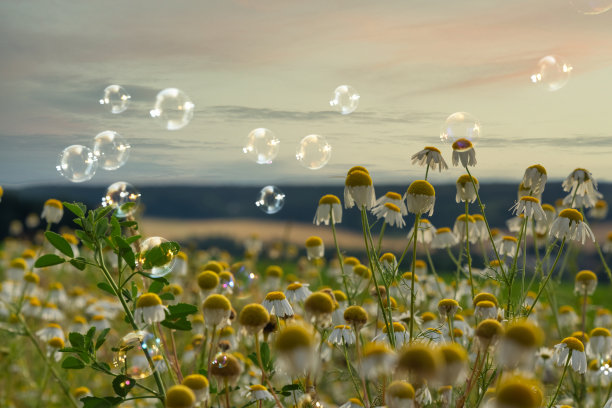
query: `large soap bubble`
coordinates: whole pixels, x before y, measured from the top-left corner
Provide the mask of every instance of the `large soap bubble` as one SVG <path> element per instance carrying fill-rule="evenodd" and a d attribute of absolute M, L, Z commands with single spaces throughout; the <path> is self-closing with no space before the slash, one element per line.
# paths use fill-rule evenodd
<path fill-rule="evenodd" d="M 261 189 L 259 193 L 255 202 L 255 205 L 262 210 L 265 214 L 274 214 L 280 211 L 283 207 L 285 203 L 285 195 L 277 186 L 270 185 Z"/>
<path fill-rule="evenodd" d="M 248 134 L 247 139 L 243 148 L 243 152 L 250 158 L 259 164 L 271 164 L 278 154 L 280 141 L 276 136 L 274 132 L 269 129 L 263 128 L 258 128 L 253 130 Z"/>
<path fill-rule="evenodd" d="M 564 87 L 569 80 L 573 67 L 566 62 L 561 56 L 549 55 L 540 59 L 534 72 L 530 78 L 533 83 L 538 85 L 549 91 L 556 91 Z"/>
<path fill-rule="evenodd" d="M 119 133 L 113 131 L 107 130 L 100 133 L 94 138 L 93 151 L 99 162 L 99 166 L 105 170 L 115 170 L 123 166 L 127 162 L 131 146 Z"/>
<path fill-rule="evenodd" d="M 346 85 L 339 85 L 334 91 L 332 98 L 329 103 L 332 108 L 344 115 L 349 114 L 353 112 L 357 109 L 359 102 L 360 96 L 357 92 L 352 86 Z"/>
<path fill-rule="evenodd" d="M 123 112 L 128 108 L 131 98 L 131 97 L 123 87 L 119 85 L 114 84 L 109 86 L 104 89 L 102 97 L 99 101 L 99 103 L 107 108 L 111 113 L 115 114 L 119 114 Z"/>
<path fill-rule="evenodd" d="M 320 135 L 312 134 L 304 137 L 300 142 L 296 151 L 296 158 L 301 165 L 312 170 L 316 170 L 325 166 L 331 158 L 332 148 L 325 137 Z"/>
<path fill-rule="evenodd" d="M 65 148 L 58 157 L 56 169 L 60 174 L 70 181 L 76 183 L 90 180 L 96 173 L 98 166 L 98 161 L 97 157 L 92 150 L 85 146 L 79 145 L 72 145 Z"/>
<path fill-rule="evenodd" d="M 174 88 L 168 88 L 161 91 L 157 94 L 156 101 L 154 107 L 150 112 L 151 117 L 157 119 L 162 126 L 168 130 L 177 130 L 182 128 L 190 122 L 194 114 L 195 106 L 189 97 L 181 90 Z"/>

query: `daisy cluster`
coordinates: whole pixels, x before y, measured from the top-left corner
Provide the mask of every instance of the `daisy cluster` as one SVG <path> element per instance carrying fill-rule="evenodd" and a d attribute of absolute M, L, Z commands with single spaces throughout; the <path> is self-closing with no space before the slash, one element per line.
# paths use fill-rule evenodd
<path fill-rule="evenodd" d="M 198 407 L 386 407 L 390 408 L 447 407 L 527 408 L 612 406 L 612 312 L 595 302 L 600 278 L 610 274 L 605 255 L 612 251 L 612 236 L 600 246 L 589 224 L 606 216 L 607 208 L 591 172 L 577 168 L 562 184 L 568 195 L 553 205 L 540 203 L 548 178 L 541 164 L 527 168 L 514 203 L 507 203 L 511 217 L 502 229 L 489 225 L 478 182 L 468 168 L 476 165 L 476 152 L 471 142 L 462 138 L 453 144 L 452 163 L 466 170 L 456 181 L 458 214 L 454 225 L 435 227 L 436 191 L 428 180 L 429 170 L 449 170 L 440 150 L 429 146 L 412 156 L 413 164 L 427 167 L 423 179 L 411 182 L 403 193 L 391 191 L 377 197 L 371 173 L 360 165 L 347 171 L 343 199 L 329 194 L 313 204 L 314 224 L 325 225 L 335 245 L 327 249 L 321 236 L 308 237 L 303 248 L 282 244 L 266 245 L 256 236 L 247 239 L 242 257 L 214 248 L 181 252 L 176 243 L 160 243 L 144 251 L 136 219 L 118 219 L 110 207 L 88 211 L 81 205 L 48 200 L 41 213 L 47 229 L 32 242 L 17 237 L 5 240 L 2 247 L 0 306 L 2 352 L 10 375 L 0 375 L 4 398 L 14 406 L 29 406 L 40 400 L 47 406 Z M 348 254 L 335 235 L 344 211 L 360 211 L 364 238 L 363 252 Z M 405 251 L 396 254 L 385 250 L 385 228 L 408 228 Z M 600 253 L 601 267 L 580 270 L 576 254 L 587 244 Z M 62 220 L 66 206 L 75 217 L 76 230 L 54 232 L 53 226 Z M 562 295 L 569 275 L 573 281 L 573 294 Z M 438 267 L 444 262 L 454 265 L 450 270 Z"/>

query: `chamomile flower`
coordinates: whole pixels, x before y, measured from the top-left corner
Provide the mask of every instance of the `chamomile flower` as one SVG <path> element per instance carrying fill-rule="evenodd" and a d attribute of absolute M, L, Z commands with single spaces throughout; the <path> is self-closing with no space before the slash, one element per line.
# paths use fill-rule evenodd
<path fill-rule="evenodd" d="M 356 340 L 355 332 L 353 330 L 350 325 L 336 325 L 328 337 L 328 340 L 330 343 L 342 346 L 343 345 L 350 345 L 355 344 Z"/>
<path fill-rule="evenodd" d="M 184 385 L 174 385 L 168 389 L 166 393 L 165 403 L 165 407 L 170 408 L 193 408 L 196 401 L 196 397 L 193 391 L 188 387 Z"/>
<path fill-rule="evenodd" d="M 60 222 L 63 216 L 63 204 L 59 201 L 55 199 L 48 199 L 43 206 L 43 210 L 41 214 L 41 219 L 47 220 L 47 223 L 56 223 Z"/>
<path fill-rule="evenodd" d="M 406 346 L 399 352 L 396 368 L 396 373 L 400 375 L 405 375 L 414 383 L 415 381 L 421 383 L 425 381 L 431 380 L 436 378 L 442 366 L 442 359 L 439 351 L 437 348 L 422 343 L 414 342 Z"/>
<path fill-rule="evenodd" d="M 89 389 L 89 388 L 83 386 L 75 389 L 71 392 L 73 397 L 78 401 L 77 403 L 79 407 L 83 407 L 84 403 L 80 400 L 86 397 L 92 397 L 93 395 Z"/>
<path fill-rule="evenodd" d="M 588 225 L 584 222 L 582 214 L 578 210 L 568 208 L 561 211 L 556 219 L 552 224 L 550 228 L 550 236 L 560 239 L 562 238 L 579 241 L 584 244 L 585 240 L 587 237 L 594 241 L 595 241 L 595 237 Z"/>
<path fill-rule="evenodd" d="M 457 191 L 456 196 L 456 202 L 468 202 L 473 203 L 477 198 L 477 193 L 479 188 L 479 184 L 478 180 L 474 177 L 470 177 L 468 174 L 464 174 L 457 179 L 456 186 Z"/>
<path fill-rule="evenodd" d="M 407 208 L 403 197 L 399 194 L 395 192 L 389 191 L 384 195 L 376 200 L 375 205 L 372 210 L 372 213 L 377 216 L 384 210 L 384 206 L 387 202 L 395 205 L 400 208 L 400 212 L 404 216 L 408 214 Z"/>
<path fill-rule="evenodd" d="M 136 303 L 136 307 L 134 313 L 134 318 L 137 323 L 144 323 L 149 325 L 163 321 L 168 311 L 167 307 L 163 306 L 161 298 L 156 293 L 145 293 L 139 297 Z"/>
<path fill-rule="evenodd" d="M 588 170 L 581 168 L 577 168 L 563 181 L 562 186 L 564 191 L 569 192 L 568 196 L 562 202 L 569 207 L 574 207 L 574 208 L 583 206 L 587 208 L 593 207 L 597 201 L 603 197 L 597 190 L 597 183 L 590 172 Z"/>
<path fill-rule="evenodd" d="M 501 241 L 498 247 L 498 251 L 500 256 L 506 256 L 511 257 L 520 256 L 522 250 L 518 246 L 518 241 L 515 237 L 511 236 L 503 236 Z M 518 248 L 518 253 L 517 251 Z"/>
<path fill-rule="evenodd" d="M 433 214 L 435 201 L 435 189 L 427 180 L 416 180 L 408 187 L 406 196 L 407 208 L 409 212 L 420 215 L 426 213 L 430 216 Z"/>
<path fill-rule="evenodd" d="M 386 400 L 388 408 L 412 408 L 414 405 L 415 391 L 412 385 L 405 381 L 394 381 L 387 387 L 386 394 Z"/>
<path fill-rule="evenodd" d="M 445 385 L 454 385 L 464 380 L 465 374 L 467 370 L 468 360 L 468 354 L 464 347 L 456 343 L 451 343 L 449 344 L 441 345 L 439 351 L 443 362 L 444 368 L 440 370 L 441 378 L 441 383 Z"/>
<path fill-rule="evenodd" d="M 85 317 L 80 315 L 78 315 L 73 318 L 72 323 L 69 327 L 69 332 L 75 332 L 79 333 L 84 334 L 88 331 L 89 327 L 89 326 Z"/>
<path fill-rule="evenodd" d="M 588 216 L 591 218 L 595 219 L 602 220 L 606 218 L 608 213 L 608 205 L 606 201 L 604 200 L 598 200 L 595 204 L 589 211 Z"/>
<path fill-rule="evenodd" d="M 476 160 L 475 151 L 472 142 L 464 138 L 460 138 L 455 141 L 452 145 L 453 152 L 452 155 L 452 162 L 453 166 L 458 166 L 460 161 L 462 167 L 473 166 L 477 164 Z"/>
<path fill-rule="evenodd" d="M 204 376 L 200 374 L 192 374 L 185 377 L 182 382 L 182 385 L 187 386 L 194 394 L 196 399 L 196 403 L 202 403 L 209 399 L 209 383 L 208 379 Z"/>
<path fill-rule="evenodd" d="M 599 308 L 595 314 L 594 325 L 597 327 L 607 327 L 612 326 L 612 313 L 609 309 L 603 308 Z"/>
<path fill-rule="evenodd" d="M 205 299 L 202 305 L 204 320 L 207 327 L 213 327 L 220 328 L 228 324 L 229 324 L 229 319 L 232 312 L 231 303 L 224 295 L 216 294 L 212 294 Z"/>
<path fill-rule="evenodd" d="M 305 319 L 316 327 L 321 328 L 326 328 L 332 323 L 332 315 L 334 308 L 334 303 L 331 297 L 326 292 L 314 292 L 304 301 Z"/>
<path fill-rule="evenodd" d="M 347 402 L 339 406 L 339 408 L 363 408 L 364 406 L 359 399 L 355 398 L 350 398 Z"/>
<path fill-rule="evenodd" d="M 575 337 L 567 337 L 560 343 L 554 346 L 554 351 L 555 355 L 554 358 L 557 365 L 558 366 L 564 367 L 569 357 L 570 359 L 570 365 L 573 370 L 581 374 L 586 374 L 587 364 L 585 350 L 583 343 Z"/>
<path fill-rule="evenodd" d="M 537 221 L 542 221 L 546 219 L 546 214 L 542 208 L 539 199 L 535 197 L 531 196 L 524 196 L 519 199 L 511 209 L 513 213 L 517 215 L 522 214 Z"/>
<path fill-rule="evenodd" d="M 410 336 L 405 327 L 402 323 L 398 322 L 393 322 L 393 334 L 396 346 L 402 346 L 409 343 L 410 339 Z M 390 344 L 388 328 L 386 326 L 382 328 L 382 333 L 373 338 L 373 342 L 385 342 Z"/>
<path fill-rule="evenodd" d="M 429 220 L 424 218 L 420 218 L 418 227 L 417 236 L 417 242 L 423 244 L 431 244 L 436 234 L 436 229 Z M 410 239 L 414 234 L 414 225 L 406 236 Z"/>
<path fill-rule="evenodd" d="M 376 197 L 371 177 L 367 171 L 358 170 L 354 170 L 348 172 L 345 182 L 344 196 L 345 208 L 351 208 L 356 205 L 360 209 L 364 208 L 370 210 L 375 205 Z"/>
<path fill-rule="evenodd" d="M 48 323 L 45 327 L 37 331 L 36 334 L 42 341 L 47 341 L 55 337 L 65 340 L 65 336 L 63 331 L 60 325 L 56 323 Z"/>
<path fill-rule="evenodd" d="M 203 270 L 197 277 L 197 283 L 200 289 L 202 297 L 206 297 L 215 291 L 218 286 L 220 282 L 219 275 L 211 270 Z"/>
<path fill-rule="evenodd" d="M 503 338 L 498 347 L 498 362 L 503 368 L 510 369 L 520 367 L 524 368 L 532 366 L 533 358 L 537 349 L 541 346 L 542 340 L 542 330 L 529 320 L 519 320 L 510 324 L 506 330 Z M 492 320 L 485 320 L 487 323 Z"/>
<path fill-rule="evenodd" d="M 283 327 L 276 336 L 276 340 L 274 344 L 275 348 L 278 353 L 279 363 L 282 370 L 290 375 L 299 375 L 309 371 L 313 364 L 313 338 L 311 334 L 312 330 L 302 325 L 296 324 L 291 324 Z"/>
<path fill-rule="evenodd" d="M 543 401 L 543 394 L 542 387 L 538 381 L 526 378 L 519 375 L 512 375 L 512 376 L 504 378 L 496 389 L 495 402 L 494 408 L 541 408 Z"/>
<path fill-rule="evenodd" d="M 53 337 L 47 341 L 47 349 L 48 355 L 56 361 L 59 361 L 62 357 L 62 353 L 58 351 L 65 347 L 65 342 L 63 338 L 57 337 Z"/>
<path fill-rule="evenodd" d="M 491 301 L 485 300 L 481 300 L 475 305 L 474 315 L 480 319 L 496 319 L 498 314 L 497 308 L 496 304 Z"/>
<path fill-rule="evenodd" d="M 26 261 L 22 258 L 15 258 L 10 262 L 8 267 L 6 271 L 6 277 L 10 280 L 18 282 L 22 280 L 27 270 L 29 269 Z"/>
<path fill-rule="evenodd" d="M 315 216 L 313 222 L 314 224 L 319 225 L 322 223 L 329 226 L 330 221 L 335 224 L 342 222 L 342 206 L 339 198 L 334 195 L 329 194 L 323 196 L 319 201 Z"/>
<path fill-rule="evenodd" d="M 323 258 L 324 254 L 324 246 L 323 242 L 321 238 L 317 236 L 311 236 L 306 240 L 305 244 L 307 255 L 308 260 Z"/>
<path fill-rule="evenodd" d="M 595 355 L 601 358 L 607 358 L 612 351 L 612 336 L 609 330 L 601 327 L 597 327 L 591 331 L 590 336 L 590 340 L 588 344 L 588 348 L 591 355 Z"/>
<path fill-rule="evenodd" d="M 455 234 L 454 234 L 450 228 L 446 227 L 442 227 L 437 229 L 431 243 L 432 248 L 449 248 L 458 244 L 459 240 Z"/>
<path fill-rule="evenodd" d="M 209 374 L 217 379 L 221 383 L 226 381 L 230 384 L 235 385 L 237 382 L 242 372 L 242 364 L 234 354 L 221 353 L 217 355 L 211 364 Z"/>
<path fill-rule="evenodd" d="M 367 322 L 368 318 L 368 314 L 364 308 L 357 305 L 353 305 L 346 308 L 343 316 L 346 323 L 352 327 L 357 333 Z"/>
<path fill-rule="evenodd" d="M 249 390 L 247 394 L 252 400 L 259 401 L 272 401 L 275 399 L 265 386 L 258 384 L 256 384 L 249 386 Z"/>
<path fill-rule="evenodd" d="M 441 320 L 447 319 L 448 317 L 452 318 L 456 314 L 458 310 L 461 310 L 461 308 L 456 300 L 452 299 L 441 299 L 438 304 L 438 310 Z"/>
<path fill-rule="evenodd" d="M 382 207 L 381 211 L 378 212 L 377 218 L 383 218 L 386 223 L 392 227 L 404 228 L 405 222 L 402 216 L 400 208 L 394 204 L 390 203 L 385 203 Z"/>
<path fill-rule="evenodd" d="M 426 146 L 424 149 L 418 152 L 411 157 L 412 164 L 417 164 L 421 166 L 429 166 L 433 170 L 437 169 L 440 171 L 448 169 L 448 165 L 444 160 L 440 150 L 434 147 L 430 146 Z"/>
<path fill-rule="evenodd" d="M 268 292 L 262 304 L 266 309 L 269 313 L 281 318 L 288 318 L 293 317 L 294 313 L 293 309 L 283 293 L 278 291 Z"/>
<path fill-rule="evenodd" d="M 475 219 L 471 216 L 467 214 L 467 223 L 466 221 L 466 214 L 460 214 L 456 219 L 453 228 L 453 233 L 461 242 L 465 242 L 466 238 L 466 232 L 469 232 L 469 243 L 477 243 L 479 239 L 478 231 L 475 227 Z M 466 230 L 466 223 L 468 228 Z"/>
<path fill-rule="evenodd" d="M 592 295 L 596 288 L 598 281 L 596 274 L 589 270 L 582 270 L 576 274 L 575 280 L 575 284 L 574 293 L 581 295 Z"/>
<path fill-rule="evenodd" d="M 293 282 L 287 286 L 287 288 L 284 293 L 286 297 L 289 302 L 302 302 L 312 293 L 309 288 L 309 284 L 297 282 Z"/>
<path fill-rule="evenodd" d="M 188 272 L 188 257 L 186 253 L 182 251 L 179 251 L 175 257 L 175 262 L 172 271 L 176 273 L 177 276 L 186 276 Z"/>
<path fill-rule="evenodd" d="M 389 374 L 390 369 L 394 364 L 396 360 L 396 355 L 385 343 L 377 342 L 372 342 L 366 344 L 363 350 L 362 369 L 364 376 L 369 379 L 378 379 L 381 375 L 385 375 Z"/>
<path fill-rule="evenodd" d="M 544 190 L 545 185 L 547 180 L 547 174 L 546 169 L 542 166 L 538 164 L 527 167 L 525 171 L 522 182 L 522 184 L 534 194 L 541 194 Z"/>
<path fill-rule="evenodd" d="M 111 326 L 110 322 L 108 320 L 105 315 L 104 315 L 96 314 L 98 315 L 93 315 L 90 322 L 91 326 L 96 328 L 96 331 L 101 331 L 107 328 L 110 328 Z"/>
<path fill-rule="evenodd" d="M 58 307 L 55 303 L 49 302 L 45 302 L 41 310 L 41 314 L 40 316 L 43 320 L 55 322 L 60 321 L 64 319 L 64 314 Z"/>
<path fill-rule="evenodd" d="M 252 303 L 245 306 L 241 311 L 239 315 L 239 322 L 248 334 L 258 334 L 268 323 L 270 319 L 270 315 L 264 306 L 256 303 Z"/>

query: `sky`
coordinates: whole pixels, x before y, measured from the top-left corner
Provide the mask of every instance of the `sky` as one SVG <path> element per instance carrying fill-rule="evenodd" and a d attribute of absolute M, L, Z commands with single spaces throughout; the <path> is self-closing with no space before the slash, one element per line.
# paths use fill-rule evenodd
<path fill-rule="evenodd" d="M 448 115 L 462 110 L 478 117 L 482 130 L 476 149 L 478 163 L 472 173 L 482 181 L 519 181 L 527 165 L 542 164 L 552 179 L 563 179 L 576 167 L 588 168 L 599 181 L 612 181 L 612 134 L 610 97 L 612 84 L 612 12 L 584 16 L 567 0 L 480 0 L 296 1 L 248 0 L 151 2 L 141 0 L 100 2 L 55 0 L 19 1 L 0 1 L 0 184 L 6 188 L 53 184 L 71 184 L 55 171 L 58 154 L 69 144 L 91 145 L 96 134 L 105 130 L 117 131 L 133 146 L 127 164 L 116 171 L 99 170 L 87 184 L 106 185 L 121 180 L 137 185 L 165 184 L 240 185 L 341 184 L 348 169 L 356 164 L 368 167 L 375 183 L 409 183 L 424 176 L 424 169 L 411 164 L 410 157 L 427 145 L 438 147 L 450 165 L 451 147 L 439 141 L 440 129 Z M 183 129 L 168 132 L 148 115 L 158 91 L 172 86 L 188 94 L 195 105 L 194 119 Z M 552 93 L 529 81 L 541 57 L 558 54 L 573 67 L 568 84 Z M 260 126 L 274 130 L 280 141 L 280 152 L 272 164 L 258 165 L 241 152 L 248 133 Z M 333 148 L 330 163 L 317 171 L 298 165 L 294 155 L 299 141 L 308 134 L 323 134 Z M 109 114 L 98 102 L 106 85 L 121 84 L 133 97 L 128 111 L 118 115 Z M 328 106 L 333 90 L 340 84 L 352 85 L 362 96 L 357 111 L 342 116 Z M 453 167 L 448 171 L 429 175 L 432 182 L 452 182 L 465 171 Z"/>

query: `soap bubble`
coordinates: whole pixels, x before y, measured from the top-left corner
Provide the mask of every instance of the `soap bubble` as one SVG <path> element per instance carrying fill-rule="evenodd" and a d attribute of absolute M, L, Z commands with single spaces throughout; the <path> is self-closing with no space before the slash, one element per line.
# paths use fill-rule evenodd
<path fill-rule="evenodd" d="M 125 139 L 125 138 L 116 132 L 108 130 L 100 133 L 94 138 L 93 152 L 98 158 L 100 168 L 101 167 L 105 170 L 115 170 L 123 166 L 127 162 L 131 146 Z"/>
<path fill-rule="evenodd" d="M 357 92 L 352 86 L 346 85 L 339 85 L 334 91 L 332 98 L 329 103 L 332 108 L 344 115 L 349 114 L 353 112 L 357 109 L 359 102 L 360 96 Z"/>
<path fill-rule="evenodd" d="M 267 214 L 274 214 L 278 212 L 283 208 L 285 201 L 285 195 L 279 188 L 275 186 L 270 185 L 261 189 L 256 200 L 255 205 Z"/>
<path fill-rule="evenodd" d="M 575 9 L 579 12 L 586 15 L 595 15 L 604 13 L 612 9 L 612 0 L 571 0 L 570 2 Z"/>
<path fill-rule="evenodd" d="M 141 195 L 132 184 L 122 181 L 111 184 L 107 189 L 106 195 L 102 199 L 102 207 L 111 206 L 116 209 L 116 216 L 120 218 L 124 218 L 134 213 L 137 209 L 140 203 L 140 199 Z"/>
<path fill-rule="evenodd" d="M 98 167 L 98 159 L 95 155 L 92 150 L 85 146 L 79 145 L 72 145 L 65 148 L 60 154 L 57 161 L 56 170 L 67 179 L 76 183 L 90 180 L 95 174 Z"/>
<path fill-rule="evenodd" d="M 156 101 L 154 107 L 150 112 L 151 117 L 155 118 L 168 130 L 177 130 L 182 128 L 188 124 L 193 117 L 195 106 L 189 97 L 181 90 L 174 88 L 168 88 L 161 91 L 157 94 Z"/>
<path fill-rule="evenodd" d="M 278 154 L 280 141 L 271 130 L 264 128 L 258 128 L 253 130 L 248 134 L 246 142 L 242 151 L 258 164 L 271 164 Z"/>
<path fill-rule="evenodd" d="M 226 367 L 228 363 L 228 359 L 227 355 L 222 353 L 218 353 L 212 362 L 212 365 L 218 368 L 222 368 Z"/>
<path fill-rule="evenodd" d="M 556 91 L 565 86 L 569 79 L 573 67 L 570 65 L 561 57 L 553 55 L 548 55 L 539 60 L 534 74 L 532 74 L 530 78 L 533 83 L 541 86 L 548 91 Z"/>
<path fill-rule="evenodd" d="M 170 273 L 174 266 L 176 259 L 174 252 L 165 248 L 162 249 L 163 255 L 163 264 L 159 266 L 154 266 L 150 269 L 145 269 L 145 271 L 154 277 L 162 277 Z M 140 249 L 140 253 L 138 257 L 138 262 L 144 270 L 145 256 L 146 253 L 156 247 L 161 247 L 162 244 L 169 242 L 169 241 L 161 237 L 150 237 L 141 242 Z"/>
<path fill-rule="evenodd" d="M 153 373 L 145 352 L 149 355 L 150 359 L 154 362 L 161 357 L 161 340 L 150 333 L 145 331 L 135 331 L 128 334 L 122 338 L 116 349 L 112 363 L 114 368 L 118 369 L 120 373 L 122 373 L 134 379 L 142 379 L 148 377 Z"/>
<path fill-rule="evenodd" d="M 446 120 L 443 126 L 441 127 L 440 136 L 441 141 L 447 143 L 454 143 L 457 139 L 464 138 L 472 142 L 475 146 L 479 139 L 481 130 L 480 122 L 472 115 L 466 112 L 457 112 L 450 115 Z"/>
<path fill-rule="evenodd" d="M 304 137 L 300 142 L 296 151 L 296 158 L 301 165 L 312 170 L 316 170 L 325 166 L 330 161 L 332 148 L 324 136 L 312 134 Z"/>
<path fill-rule="evenodd" d="M 119 85 L 110 85 L 104 89 L 102 98 L 99 101 L 100 104 L 107 107 L 111 113 L 115 114 L 119 114 L 127 110 L 131 97 L 124 88 Z"/>

